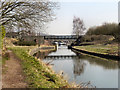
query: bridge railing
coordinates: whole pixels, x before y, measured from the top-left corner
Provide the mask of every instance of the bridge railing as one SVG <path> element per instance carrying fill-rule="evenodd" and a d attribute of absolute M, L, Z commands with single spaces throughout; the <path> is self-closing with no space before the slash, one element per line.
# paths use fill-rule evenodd
<path fill-rule="evenodd" d="M 68 35 L 62 36 L 64 35 L 58 36 L 53 36 L 55 35 L 51 36 L 52 35 L 48 36 L 44 36 L 44 39 L 77 39 L 77 36 L 75 35 Z"/>

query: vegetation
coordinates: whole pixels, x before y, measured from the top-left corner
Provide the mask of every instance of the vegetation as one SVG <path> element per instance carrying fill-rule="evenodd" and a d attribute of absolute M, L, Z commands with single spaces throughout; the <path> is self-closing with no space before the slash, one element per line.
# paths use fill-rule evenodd
<path fill-rule="evenodd" d="M 2 55 L 2 65 L 5 65 L 5 63 L 8 59 L 9 61 L 9 54 L 8 53 L 4 53 L 6 54 Z"/>
<path fill-rule="evenodd" d="M 114 38 L 118 40 L 119 32 L 118 25 L 114 23 L 104 23 L 104 24 L 100 26 L 94 27 L 89 28 L 89 29 L 86 34 L 87 35 L 110 35 L 114 36 Z"/>
<path fill-rule="evenodd" d="M 2 49 L 3 43 L 3 38 L 4 38 L 6 33 L 5 30 L 4 26 L 2 24 L 0 27 L 0 49 Z"/>
<path fill-rule="evenodd" d="M 66 86 L 68 86 L 67 82 L 60 77 L 60 76 L 55 74 L 52 70 L 41 61 L 39 61 L 33 57 L 27 54 L 28 53 L 24 50 L 27 50 L 28 52 L 28 48 L 24 49 L 26 48 L 18 47 L 12 47 L 9 49 L 13 50 L 14 53 L 20 58 L 22 62 L 22 66 L 26 76 L 28 77 L 26 79 L 29 84 L 29 87 L 36 88 L 58 88 Z"/>
<path fill-rule="evenodd" d="M 5 28 L 2 24 L 0 27 L 0 33 L 2 36 L 1 35 L 2 39 L 4 38 L 6 33 Z M 1 34 L 1 32 L 2 32 L 2 33 Z"/>
<path fill-rule="evenodd" d="M 0 51 L 2 48 L 2 33 L 0 29 Z"/>
<path fill-rule="evenodd" d="M 119 39 L 120 32 L 119 31 L 119 26 L 115 23 L 104 23 L 103 25 L 89 28 L 85 35 L 81 36 L 73 43 L 72 42 L 72 46 L 78 45 L 76 46 L 81 45 L 79 46 L 83 45 L 81 46 L 88 45 L 92 45 L 96 44 L 94 45 L 100 44 L 105 45 L 109 44 L 113 44 L 118 43 Z"/>
<path fill-rule="evenodd" d="M 116 42 L 115 39 L 113 36 L 109 35 L 85 35 L 83 36 L 78 38 L 73 44 L 73 46 L 80 46 L 93 45 L 100 45 L 98 44 L 104 45 L 113 44 L 117 44 L 117 40 Z"/>
<path fill-rule="evenodd" d="M 29 42 L 31 41 L 16 41 L 18 42 L 14 42 L 13 44 L 21 46 L 35 46 L 36 44 L 37 43 L 33 41 Z"/>

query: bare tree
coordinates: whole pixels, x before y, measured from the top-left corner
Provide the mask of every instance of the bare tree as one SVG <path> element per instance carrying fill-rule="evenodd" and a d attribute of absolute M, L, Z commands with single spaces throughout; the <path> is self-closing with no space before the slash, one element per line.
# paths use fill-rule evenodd
<path fill-rule="evenodd" d="M 82 21 L 79 17 L 75 17 L 74 15 L 73 22 L 73 34 L 74 34 L 78 36 L 84 34 L 85 29 L 86 29 L 84 24 L 83 19 Z"/>
<path fill-rule="evenodd" d="M 46 25 L 44 24 L 46 24 L 51 21 L 55 18 L 54 11 L 58 6 L 56 2 L 53 2 L 45 0 L 43 1 L 44 0 L 39 0 L 39 2 L 34 0 L 30 1 L 29 0 L 27 1 L 14 0 L 14 2 L 10 0 L 3 0 L 5 1 L 1 2 L 0 9 L 0 25 L 2 25 L 6 28 L 7 28 L 6 30 L 8 31 L 13 30 L 17 30 L 19 26 L 19 30 L 32 30 L 34 31 L 36 27 L 40 29 Z"/>

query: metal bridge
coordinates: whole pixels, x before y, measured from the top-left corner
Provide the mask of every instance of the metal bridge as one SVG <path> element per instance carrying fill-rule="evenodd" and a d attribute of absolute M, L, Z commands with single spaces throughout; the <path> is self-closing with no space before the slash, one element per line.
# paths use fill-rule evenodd
<path fill-rule="evenodd" d="M 43 37 L 45 38 L 43 39 L 48 39 L 46 40 L 51 39 L 77 39 L 77 36 L 75 35 L 47 35 Z"/>
<path fill-rule="evenodd" d="M 78 36 L 74 35 L 45 35 L 44 38 L 44 40 L 47 40 L 52 43 L 55 42 L 61 42 L 67 44 L 65 45 L 69 45 L 73 42 L 76 41 L 76 40 Z"/>

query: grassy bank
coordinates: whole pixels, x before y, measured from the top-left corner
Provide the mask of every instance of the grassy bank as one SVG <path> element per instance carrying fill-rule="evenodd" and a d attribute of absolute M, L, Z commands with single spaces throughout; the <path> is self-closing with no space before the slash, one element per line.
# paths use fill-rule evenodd
<path fill-rule="evenodd" d="M 9 61 L 9 54 L 8 53 L 4 53 L 6 54 L 2 56 L 2 64 L 3 66 L 8 59 Z"/>
<path fill-rule="evenodd" d="M 29 87 L 38 88 L 58 88 L 66 86 L 68 86 L 68 83 L 60 76 L 56 74 L 45 64 L 41 61 L 39 61 L 33 57 L 29 55 L 28 56 L 28 52 L 30 48 L 31 47 L 25 48 L 27 47 L 11 47 L 10 49 L 15 53 L 17 57 L 19 57 L 20 60 L 21 58 L 22 66 L 22 67 L 26 76 L 26 81 L 28 82 L 29 86 Z"/>
<path fill-rule="evenodd" d="M 118 45 L 90 45 L 86 46 L 76 46 L 72 47 L 74 48 L 87 51 L 92 52 L 103 54 L 113 55 L 118 56 Z"/>

